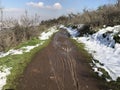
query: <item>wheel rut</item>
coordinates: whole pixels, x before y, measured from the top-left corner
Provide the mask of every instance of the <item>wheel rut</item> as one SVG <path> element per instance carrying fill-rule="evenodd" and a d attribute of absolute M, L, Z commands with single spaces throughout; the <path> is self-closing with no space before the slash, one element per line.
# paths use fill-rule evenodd
<path fill-rule="evenodd" d="M 67 31 L 62 30 L 55 34 L 52 40 L 48 46 L 41 51 L 36 54 L 29 65 L 28 65 L 23 74 L 23 78 L 22 76 L 19 80 L 19 83 L 17 87 L 17 90 L 108 90 L 105 88 L 100 88 L 103 86 L 99 83 L 101 83 L 101 80 L 98 80 L 91 74 L 92 70 L 89 65 L 86 58 L 77 48 L 71 41 L 68 36 Z"/>

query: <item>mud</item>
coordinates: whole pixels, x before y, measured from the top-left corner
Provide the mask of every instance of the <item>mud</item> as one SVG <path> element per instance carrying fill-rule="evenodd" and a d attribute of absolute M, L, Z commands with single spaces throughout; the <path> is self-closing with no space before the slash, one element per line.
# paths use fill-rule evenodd
<path fill-rule="evenodd" d="M 17 90 L 107 90 L 102 87 L 100 83 L 101 83 L 101 81 L 94 77 L 92 73 L 93 73 L 91 68 L 86 58 L 77 48 L 71 41 L 67 35 L 66 34 L 67 32 L 63 30 L 60 31 L 54 35 L 53 39 L 49 45 L 41 51 L 36 54 L 32 60 L 30 64 L 29 64 L 24 72 L 23 77 L 20 78 L 19 84 L 17 88 Z"/>

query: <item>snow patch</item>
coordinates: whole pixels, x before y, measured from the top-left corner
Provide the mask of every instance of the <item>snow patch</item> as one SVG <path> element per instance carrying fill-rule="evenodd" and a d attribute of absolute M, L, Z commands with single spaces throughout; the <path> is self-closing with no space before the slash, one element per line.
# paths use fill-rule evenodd
<path fill-rule="evenodd" d="M 110 76 L 112 79 L 113 80 L 117 80 L 118 77 L 120 77 L 120 45 L 119 43 L 115 43 L 115 39 L 114 41 L 113 36 L 114 35 L 120 32 L 120 25 L 117 26 L 104 28 L 100 30 L 96 33 L 91 36 L 87 37 L 82 37 L 74 38 L 76 41 L 80 43 L 81 42 L 85 44 L 85 49 L 88 50 L 89 53 L 91 53 L 94 59 L 99 61 L 99 62 L 103 64 L 104 65 L 102 65 L 95 63 L 96 64 L 96 68 L 93 68 L 95 72 L 98 72 L 100 76 L 103 73 L 99 72 L 97 68 L 100 68 L 102 68 L 106 71 L 107 71 Z"/>
<path fill-rule="evenodd" d="M 2 70 L 0 72 L 0 90 L 2 90 L 3 87 L 6 83 L 7 77 L 10 73 L 11 68 L 8 68 L 0 66 L 1 69 L 2 67 Z"/>
<path fill-rule="evenodd" d="M 0 58 L 10 55 L 23 54 L 25 52 L 29 52 L 36 47 L 37 47 L 43 44 L 45 42 L 43 41 L 41 43 L 34 46 L 29 46 L 23 47 L 19 49 L 15 50 L 16 49 L 12 49 L 5 53 L 4 52 L 0 52 Z M 50 38 L 54 33 L 58 31 L 55 26 L 53 27 L 50 28 L 50 30 L 49 28 L 47 32 L 44 32 L 40 34 L 39 39 L 41 40 L 46 40 Z"/>
<path fill-rule="evenodd" d="M 70 34 L 71 36 L 75 37 L 79 35 L 79 31 L 78 33 L 77 29 L 72 29 L 72 27 L 66 27 L 63 25 L 62 24 L 59 28 L 67 30 Z"/>
<path fill-rule="evenodd" d="M 19 49 L 14 50 L 16 49 L 12 49 L 5 53 L 3 52 L 0 53 L 0 58 L 10 55 L 12 55 L 23 54 L 25 52 L 29 52 L 36 47 L 37 47 L 43 44 L 45 42 L 41 42 L 41 43 L 34 46 L 29 46 L 23 47 Z"/>
<path fill-rule="evenodd" d="M 41 40 L 46 40 L 50 38 L 54 33 L 58 31 L 56 27 L 54 26 L 55 27 L 51 27 L 50 30 L 49 28 L 47 32 L 45 32 L 41 33 L 40 37 L 38 38 Z"/>
<path fill-rule="evenodd" d="M 0 58 L 10 55 L 23 54 L 25 53 L 23 52 L 29 52 L 36 47 L 40 46 L 41 45 L 45 42 L 43 41 L 42 42 L 33 46 L 29 46 L 23 47 L 19 49 L 14 50 L 16 49 L 12 49 L 5 53 L 4 52 L 0 52 Z M 2 66 L 0 66 L 0 71 L 1 69 L 0 74 L 0 90 L 2 90 L 3 87 L 6 83 L 7 77 L 10 73 L 11 68 L 7 68 Z M 48 32 L 44 32 L 40 35 L 39 39 L 41 40 L 46 40 L 50 38 L 48 37 L 51 37 L 54 33 L 58 31 L 56 28 L 57 27 L 50 27 L 52 28 L 48 29 Z"/>

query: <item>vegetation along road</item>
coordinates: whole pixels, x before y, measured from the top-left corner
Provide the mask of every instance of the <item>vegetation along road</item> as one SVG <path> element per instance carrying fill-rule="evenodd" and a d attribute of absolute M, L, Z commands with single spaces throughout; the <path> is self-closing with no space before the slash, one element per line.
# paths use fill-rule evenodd
<path fill-rule="evenodd" d="M 101 84 L 101 80 L 99 80 L 93 76 L 91 67 L 90 66 L 87 59 L 86 58 L 78 49 L 69 38 L 69 35 L 67 31 L 61 30 L 60 31 L 56 33 L 52 39 L 53 39 L 48 46 L 41 51 L 36 54 L 32 60 L 30 64 L 29 64 L 24 72 L 23 76 L 21 77 L 19 81 L 19 85 L 17 86 L 17 90 L 106 90 L 108 89 L 101 85 L 104 85 L 102 84 Z"/>

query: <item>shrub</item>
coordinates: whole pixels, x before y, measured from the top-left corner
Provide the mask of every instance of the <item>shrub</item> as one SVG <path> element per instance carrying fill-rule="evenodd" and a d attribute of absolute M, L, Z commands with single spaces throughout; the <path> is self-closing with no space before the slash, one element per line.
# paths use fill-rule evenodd
<path fill-rule="evenodd" d="M 119 37 L 120 34 L 119 33 L 115 35 L 114 34 L 113 39 L 114 39 L 116 43 L 120 43 L 120 35 Z"/>

